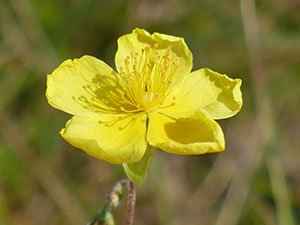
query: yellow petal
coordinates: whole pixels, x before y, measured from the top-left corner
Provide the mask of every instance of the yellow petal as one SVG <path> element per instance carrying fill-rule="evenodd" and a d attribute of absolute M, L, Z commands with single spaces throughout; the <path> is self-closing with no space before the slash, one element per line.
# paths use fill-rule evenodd
<path fill-rule="evenodd" d="M 198 111 L 192 117 L 175 119 L 159 113 L 155 113 L 149 114 L 149 124 L 147 138 L 150 145 L 157 147 L 165 151 L 172 153 L 188 155 L 202 154 L 223 151 L 225 148 L 224 136 L 222 130 L 218 124 L 202 111 Z"/>
<path fill-rule="evenodd" d="M 113 112 L 118 112 L 122 103 L 122 100 L 118 91 L 117 90 L 118 84 L 116 74 L 113 69 L 100 60 L 97 59 L 91 56 L 84 56 L 79 59 L 69 60 L 64 61 L 53 73 L 47 76 L 47 85 L 46 96 L 49 104 L 56 108 L 64 111 L 70 114 L 81 114 L 87 112 L 100 112 L 104 111 Z"/>
<path fill-rule="evenodd" d="M 179 60 L 179 64 L 172 81 L 174 86 L 179 82 L 181 82 L 187 74 L 191 71 L 192 67 L 192 54 L 188 48 L 183 38 L 181 38 L 169 35 L 157 33 L 150 34 L 145 30 L 136 28 L 132 33 L 121 36 L 118 40 L 118 49 L 115 58 L 115 64 L 118 72 L 124 71 L 124 59 L 132 53 L 140 53 L 142 48 L 149 46 L 154 46 L 157 42 L 158 46 L 157 52 L 161 56 L 169 49 L 176 55 Z"/>
<path fill-rule="evenodd" d="M 176 106 L 161 110 L 162 113 L 166 113 L 185 114 L 194 112 L 200 109 L 202 109 L 209 113 L 210 117 L 214 119 L 222 119 L 230 117 L 234 115 L 240 111 L 242 104 L 242 96 L 240 88 L 241 86 L 241 79 L 232 79 L 225 75 L 220 74 L 209 69 L 200 69 L 188 75 L 184 81 L 183 84 L 178 92 L 174 94 L 176 97 Z"/>
<path fill-rule="evenodd" d="M 138 162 L 143 156 L 147 147 L 146 138 L 146 114 L 142 113 L 134 114 L 121 114 L 117 115 L 113 114 L 102 114 L 91 113 L 84 115 L 77 115 L 67 122 L 65 128 L 60 131 L 61 136 L 72 145 L 84 151 L 94 157 L 115 164 Z"/>

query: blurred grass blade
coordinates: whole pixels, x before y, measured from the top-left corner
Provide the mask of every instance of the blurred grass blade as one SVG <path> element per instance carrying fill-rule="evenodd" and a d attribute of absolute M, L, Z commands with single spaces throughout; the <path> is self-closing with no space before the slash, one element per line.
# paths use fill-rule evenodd
<path fill-rule="evenodd" d="M 293 217 L 291 205 L 289 197 L 289 193 L 284 173 L 281 163 L 277 155 L 273 156 L 269 155 L 267 158 L 267 162 L 268 168 L 270 175 L 271 185 L 273 192 L 275 200 L 277 211 L 277 215 L 279 222 L 280 225 L 295 225 Z"/>

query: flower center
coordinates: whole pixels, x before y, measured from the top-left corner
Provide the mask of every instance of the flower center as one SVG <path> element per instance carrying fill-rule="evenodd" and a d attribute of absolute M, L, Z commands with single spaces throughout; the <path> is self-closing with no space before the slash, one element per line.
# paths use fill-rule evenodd
<path fill-rule="evenodd" d="M 164 52 L 158 51 L 159 46 L 157 43 L 152 46 L 143 47 L 140 52 L 131 52 L 124 60 L 124 70 L 119 72 L 120 83 L 122 87 L 119 91 L 121 96 L 124 101 L 134 107 L 136 109 L 126 109 L 123 107 L 119 108 L 124 112 L 133 112 L 142 111 L 151 112 L 159 108 L 164 108 L 176 105 L 174 96 L 171 103 L 165 105 L 164 101 L 171 91 L 170 86 L 172 82 L 174 74 L 178 67 L 179 63 L 179 59 L 168 49 Z"/>

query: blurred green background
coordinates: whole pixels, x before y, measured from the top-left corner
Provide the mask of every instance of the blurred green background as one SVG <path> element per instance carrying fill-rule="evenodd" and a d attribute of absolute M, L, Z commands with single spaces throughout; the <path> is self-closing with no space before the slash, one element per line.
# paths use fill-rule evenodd
<path fill-rule="evenodd" d="M 49 106 L 44 96 L 47 73 L 51 73 L 63 60 L 88 54 L 98 57 L 113 67 L 117 38 L 137 27 L 144 28 L 151 32 L 160 32 L 183 37 L 194 55 L 194 70 L 205 67 L 243 79 L 242 89 L 244 102 L 242 110 L 237 116 L 220 122 L 225 134 L 227 143 L 226 152 L 200 156 L 178 156 L 157 150 L 147 181 L 137 188 L 137 202 L 135 224 L 160 225 L 237 225 L 295 225 L 300 224 L 300 66 L 300 0 L 225 0 L 167 0 L 163 1 L 155 0 L 0 0 L 0 224 L 44 225 L 61 224 L 82 225 L 95 214 L 116 182 L 125 176 L 122 168 L 92 158 L 64 142 L 58 133 L 70 116 Z M 115 212 L 117 224 L 124 224 L 126 205 L 124 201 Z"/>

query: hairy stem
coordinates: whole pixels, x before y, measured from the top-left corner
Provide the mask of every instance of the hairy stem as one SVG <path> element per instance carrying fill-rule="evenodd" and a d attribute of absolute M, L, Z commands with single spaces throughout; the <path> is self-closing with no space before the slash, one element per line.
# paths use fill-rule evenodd
<path fill-rule="evenodd" d="M 126 225 L 132 225 L 134 220 L 135 203 L 136 197 L 136 193 L 134 184 L 128 179 L 124 179 L 126 180 L 121 180 L 117 182 L 115 186 L 113 188 L 100 212 L 90 221 L 85 225 L 115 225 L 113 217 L 112 210 L 118 206 L 123 195 L 123 189 L 126 187 L 128 191 L 127 210 L 127 214 Z"/>

